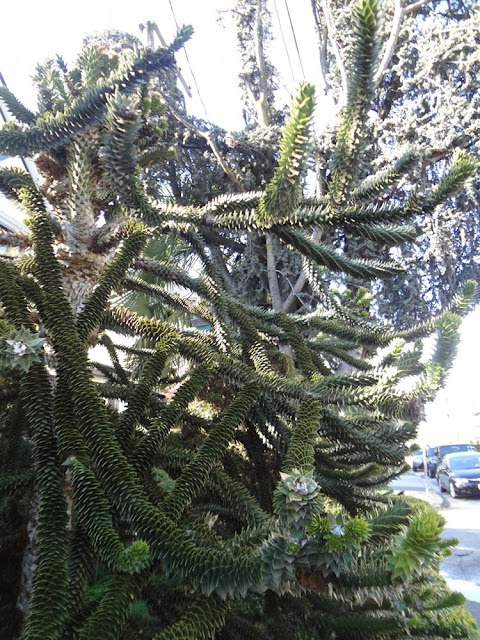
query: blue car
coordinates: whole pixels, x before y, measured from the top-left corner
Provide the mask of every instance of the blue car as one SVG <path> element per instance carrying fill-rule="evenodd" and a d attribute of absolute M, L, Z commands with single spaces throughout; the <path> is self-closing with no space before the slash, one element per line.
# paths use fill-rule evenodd
<path fill-rule="evenodd" d="M 453 498 L 457 498 L 465 496 L 480 496 L 480 453 L 476 451 L 450 453 L 442 459 L 437 470 L 437 481 L 441 492 L 448 491 Z"/>
<path fill-rule="evenodd" d="M 428 454 L 427 459 L 427 473 L 430 478 L 434 478 L 436 475 L 438 464 L 441 459 L 448 454 L 459 452 L 475 451 L 475 449 L 472 445 L 464 443 L 455 443 L 451 444 L 447 444 L 437 445 L 433 447 L 429 447 L 429 451 L 433 450 L 433 455 Z"/>

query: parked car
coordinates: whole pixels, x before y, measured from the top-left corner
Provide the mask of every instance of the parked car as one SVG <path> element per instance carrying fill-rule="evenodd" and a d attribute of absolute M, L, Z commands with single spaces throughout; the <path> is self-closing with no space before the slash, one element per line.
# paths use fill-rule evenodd
<path fill-rule="evenodd" d="M 411 467 L 414 472 L 420 471 L 423 469 L 424 465 L 423 454 L 423 450 L 418 450 L 413 452 L 411 459 Z"/>
<path fill-rule="evenodd" d="M 436 445 L 428 449 L 433 449 L 433 455 L 427 457 L 427 473 L 429 477 L 433 478 L 435 477 L 439 461 L 446 455 L 452 453 L 461 452 L 476 451 L 472 445 L 463 443 L 455 443 L 453 444 L 448 444 Z"/>
<path fill-rule="evenodd" d="M 480 453 L 476 451 L 465 451 L 446 455 L 440 462 L 437 471 L 437 481 L 441 491 L 449 491 L 452 498 L 458 498 L 464 496 L 475 495 L 480 496 Z"/>
<path fill-rule="evenodd" d="M 412 462 L 411 466 L 413 471 L 424 471 L 424 460 L 434 456 L 434 447 L 427 447 L 423 450 L 415 451 L 412 456 Z"/>

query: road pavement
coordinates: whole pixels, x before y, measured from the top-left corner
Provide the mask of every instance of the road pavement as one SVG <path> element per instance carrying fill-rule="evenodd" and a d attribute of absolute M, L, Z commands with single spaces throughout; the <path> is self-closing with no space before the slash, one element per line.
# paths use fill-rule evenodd
<path fill-rule="evenodd" d="M 402 491 L 406 494 L 429 501 L 432 505 L 439 509 L 446 521 L 443 537 L 448 538 L 457 538 L 460 544 L 452 550 L 452 555 L 442 561 L 441 572 L 451 588 L 464 594 L 467 599 L 466 607 L 472 613 L 480 627 L 480 498 L 453 499 L 449 494 L 440 492 L 436 480 L 425 477 L 423 473 L 415 473 L 411 471 L 391 483 L 390 487 L 395 491 Z"/>

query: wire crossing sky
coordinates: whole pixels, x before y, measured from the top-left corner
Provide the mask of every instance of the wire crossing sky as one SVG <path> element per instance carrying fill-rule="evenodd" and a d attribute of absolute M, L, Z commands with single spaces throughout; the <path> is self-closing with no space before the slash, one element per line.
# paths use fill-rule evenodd
<path fill-rule="evenodd" d="M 83 38 L 87 35 L 109 29 L 129 32 L 141 38 L 139 24 L 151 20 L 156 22 L 167 43 L 173 39 L 178 25 L 192 24 L 195 32 L 188 44 L 186 53 L 180 52 L 177 57 L 179 65 L 192 89 L 193 99 L 187 103 L 189 110 L 203 118 L 207 112 L 209 120 L 228 129 L 240 129 L 243 125 L 237 76 L 240 66 L 232 24 L 228 11 L 234 4 L 233 0 L 203 0 L 199 3 L 188 0 L 140 0 L 136 3 L 108 0 L 85 0 L 81 5 L 63 0 L 19 0 L 14 11 L 5 11 L 2 16 L 2 38 L 0 42 L 0 69 L 10 89 L 30 108 L 35 108 L 35 97 L 31 80 L 36 64 L 59 54 L 67 61 L 73 60 L 81 48 Z M 286 104 L 290 102 L 290 95 L 304 78 L 315 84 L 320 84 L 320 69 L 314 28 L 309 1 L 276 0 L 275 6 L 271 6 L 273 27 L 276 38 L 272 43 L 272 56 L 275 66 L 284 71 L 280 88 L 280 100 Z"/>

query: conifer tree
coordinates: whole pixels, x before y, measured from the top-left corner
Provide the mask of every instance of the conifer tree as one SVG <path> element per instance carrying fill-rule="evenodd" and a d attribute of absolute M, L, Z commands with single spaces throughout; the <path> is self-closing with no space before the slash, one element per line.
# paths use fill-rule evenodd
<path fill-rule="evenodd" d="M 0 132 L 0 151 L 34 157 L 41 177 L 38 185 L 18 169 L 0 171 L 0 190 L 24 208 L 30 231 L 28 238 L 11 236 L 9 241 L 31 247 L 22 256 L 0 260 L 2 320 L 2 381 L 0 547 L 2 567 L 0 623 L 9 639 L 192 639 L 472 637 L 475 627 L 458 594 L 451 594 L 437 573 L 439 560 L 451 544 L 440 540 L 442 518 L 430 507 L 391 496 L 385 486 L 404 470 L 405 443 L 413 436 L 424 405 L 441 386 L 454 356 L 460 319 L 476 301 L 476 284 L 468 282 L 449 309 L 410 330 L 398 331 L 371 322 L 363 311 L 361 296 L 341 305 L 331 287 L 343 273 L 369 280 L 392 278 L 402 270 L 393 261 L 356 259 L 328 243 L 329 230 L 341 230 L 345 237 L 368 238 L 395 256 L 395 247 L 415 238 L 417 223 L 462 190 L 477 168 L 466 152 L 456 153 L 442 178 L 418 192 L 409 176 L 416 152 L 409 150 L 391 168 L 365 178 L 358 177 L 377 60 L 378 7 L 375 0 L 360 0 L 356 6 L 348 97 L 329 169 L 329 190 L 320 197 L 304 197 L 305 177 L 311 152 L 310 127 L 315 89 L 306 83 L 297 90 L 276 154 L 276 168 L 262 191 L 222 194 L 202 206 L 153 200 L 145 190 L 140 167 L 149 158 L 168 163 L 169 152 L 161 147 L 161 110 L 147 83 L 151 77 L 166 81 L 178 49 L 191 34 L 184 28 L 168 49 L 142 51 L 116 60 L 95 46 L 83 51 L 72 72 L 60 60 L 44 69 L 40 112 L 30 112 L 4 88 L 0 96 L 17 120 Z M 279 243 L 296 255 L 320 301 L 310 314 L 290 315 L 275 307 L 250 305 L 232 295 L 228 285 L 229 261 L 219 259 L 253 232 L 262 241 Z M 198 259 L 196 273 L 144 254 L 145 244 L 169 233 L 180 239 Z M 112 301 L 113 293 L 141 292 L 166 310 L 161 319 L 144 316 Z M 100 341 L 109 352 L 111 365 L 97 364 L 104 378 L 94 377 L 88 349 Z M 211 328 L 203 332 L 168 320 L 170 310 L 200 317 Z M 437 348 L 428 362 L 422 356 L 421 339 L 436 333 Z M 125 346 L 114 334 L 145 338 L 147 346 Z M 31 594 L 23 556 L 36 559 Z M 337 375 L 339 361 L 349 365 L 349 375 Z M 140 276 L 154 273 L 155 285 Z M 181 371 L 171 369 L 174 360 L 182 362 Z"/>

